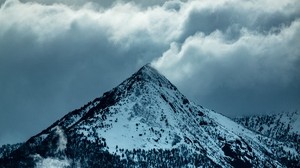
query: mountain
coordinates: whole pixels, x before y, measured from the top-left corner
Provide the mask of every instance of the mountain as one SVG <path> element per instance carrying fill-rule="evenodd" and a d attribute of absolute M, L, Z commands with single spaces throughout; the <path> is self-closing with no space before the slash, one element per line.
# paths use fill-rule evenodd
<path fill-rule="evenodd" d="M 297 110 L 293 112 L 283 112 L 274 114 L 260 115 L 256 115 L 240 117 L 234 118 L 233 120 L 247 128 L 253 131 L 266 136 L 277 140 L 283 142 L 291 142 L 295 144 L 296 144 L 297 148 L 296 149 L 299 154 L 300 152 L 300 114 Z"/>
<path fill-rule="evenodd" d="M 240 124 L 251 130 L 269 137 L 276 139 L 280 141 L 291 141 L 300 144 L 300 114 L 297 110 L 293 112 L 285 112 L 273 114 L 263 115 L 258 115 L 239 117 L 232 119 L 234 120 Z"/>
<path fill-rule="evenodd" d="M 0 158 L 6 157 L 10 155 L 10 153 L 11 153 L 17 149 L 22 145 L 22 143 L 19 143 L 15 144 L 10 144 L 2 145 L 0 148 Z"/>
<path fill-rule="evenodd" d="M 299 154 L 294 143 L 288 143 L 250 131 L 243 126 L 222 115 L 191 102 L 172 84 L 156 70 L 149 65 L 145 65 L 121 84 L 80 108 L 69 113 L 46 129 L 31 138 L 17 149 L 0 159 L 0 167 L 123 167 L 300 167 Z"/>
<path fill-rule="evenodd" d="M 245 116 L 233 118 L 233 120 L 247 128 L 257 133 L 268 137 L 284 143 L 289 144 L 289 146 L 293 146 L 293 150 L 290 152 L 299 153 L 300 153 L 300 114 L 297 110 L 293 112 L 284 112 L 271 114 L 257 115 Z"/>

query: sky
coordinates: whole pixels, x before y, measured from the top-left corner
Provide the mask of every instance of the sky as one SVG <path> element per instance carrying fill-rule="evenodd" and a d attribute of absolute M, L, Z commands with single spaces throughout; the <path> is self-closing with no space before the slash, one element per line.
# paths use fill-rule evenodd
<path fill-rule="evenodd" d="M 116 86 L 148 62 L 163 74 L 191 100 L 201 105 L 230 117 L 300 110 L 300 4 L 298 0 L 217 0 L 180 1 L 144 0 L 125 1 L 117 0 L 56 0 L 52 1 L 46 0 L 0 0 L 0 144 L 21 142 L 38 133 L 69 112 L 78 108 Z"/>

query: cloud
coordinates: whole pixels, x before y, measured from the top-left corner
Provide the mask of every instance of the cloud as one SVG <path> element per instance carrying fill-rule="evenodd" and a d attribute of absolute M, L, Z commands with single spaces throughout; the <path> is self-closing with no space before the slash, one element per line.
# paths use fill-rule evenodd
<path fill-rule="evenodd" d="M 273 33 L 266 35 L 250 32 L 246 29 L 242 31 L 240 38 L 234 42 L 226 40 L 226 35 L 219 31 L 216 31 L 207 36 L 202 33 L 198 33 L 186 39 L 183 44 L 172 43 L 170 49 L 165 52 L 162 57 L 155 61 L 154 65 L 158 68 L 165 71 L 170 70 L 169 75 L 178 80 L 182 80 L 190 75 L 197 74 L 199 71 L 204 72 L 208 71 L 210 73 L 215 70 L 206 70 L 208 66 L 212 68 L 217 68 L 232 69 L 233 72 L 237 67 L 241 70 L 245 70 L 245 72 L 238 71 L 235 73 L 240 73 L 244 75 L 250 73 L 254 75 L 253 77 L 257 79 L 261 82 L 270 82 L 271 78 L 279 78 L 284 80 L 277 81 L 280 83 L 289 83 L 292 78 L 290 75 L 296 75 L 293 73 L 286 73 L 290 71 L 298 71 L 294 64 L 299 58 L 299 50 L 297 47 L 300 41 L 298 40 L 300 20 L 298 20 L 288 27 L 283 27 L 278 34 Z M 237 81 L 230 81 L 238 84 L 235 86 L 244 86 L 251 87 L 251 82 L 239 77 L 238 76 Z M 171 73 L 172 66 L 180 67 L 182 68 L 177 68 L 178 73 Z M 267 75 L 259 72 L 263 69 L 269 71 Z M 213 64 L 220 64 L 218 65 L 212 65 Z"/>
<path fill-rule="evenodd" d="M 134 0 L 130 1 L 124 0 L 88 0 L 90 1 L 84 0 L 51 0 L 53 1 L 45 0 L 20 0 L 20 2 L 25 3 L 32 3 L 32 2 L 41 4 L 46 5 L 63 4 L 67 6 L 70 6 L 74 8 L 80 8 L 83 6 L 87 5 L 87 4 L 97 8 L 106 9 L 110 8 L 117 4 L 124 3 L 122 4 L 130 2 L 135 4 L 137 6 L 144 8 L 160 5 L 164 4 L 165 0 L 150 0 L 152 1 L 144 0 Z M 0 0 L 0 5 L 5 3 L 6 0 Z"/>
<path fill-rule="evenodd" d="M 300 52 L 299 46 L 300 24 L 300 20 L 296 20 L 288 26 L 281 27 L 278 33 L 270 33 L 266 35 L 262 33 L 250 31 L 246 29 L 242 29 L 239 39 L 235 41 L 227 41 L 226 34 L 217 30 L 209 35 L 202 33 L 198 33 L 186 39 L 183 44 L 173 43 L 168 51 L 165 52 L 162 57 L 154 61 L 153 65 L 165 74 L 182 88 L 188 94 L 202 102 L 227 114 L 233 116 L 238 114 L 243 115 L 251 113 L 255 113 L 286 110 L 293 110 L 300 107 L 296 104 L 299 100 L 300 68 L 299 70 Z M 226 107 L 226 104 L 234 107 Z"/>
<path fill-rule="evenodd" d="M 193 1 L 185 5 L 186 13 L 186 18 L 181 39 L 184 40 L 188 37 L 198 32 L 201 32 L 207 35 L 217 30 L 226 33 L 227 38 L 231 38 L 235 39 L 239 37 L 240 31 L 241 29 L 245 28 L 267 34 L 269 31 L 280 28 L 280 26 L 284 25 L 288 25 L 292 23 L 295 19 L 299 18 L 300 14 L 299 10 L 300 6 L 296 5 L 295 1 L 284 1 L 280 3 L 275 3 L 268 1 L 259 0 L 249 1 L 227 0 L 223 0 L 214 2 L 206 1 Z"/>
<path fill-rule="evenodd" d="M 299 47 L 299 32 L 300 4 L 295 0 L 288 0 L 277 2 L 269 0 L 261 0 L 241 1 L 237 0 L 203 1 L 181 1 L 177 0 L 163 1 L 159 0 L 153 1 L 139 0 L 127 2 L 123 1 L 89 1 L 77 0 L 73 1 L 15 0 L 1 1 L 0 18 L 0 119 L 0 132 L 1 142 L 11 142 L 19 141 L 21 136 L 25 139 L 42 130 L 54 121 L 73 109 L 77 108 L 115 86 L 146 63 L 151 62 L 189 97 L 198 103 L 230 116 L 252 113 L 286 110 L 299 108 Z M 18 136 L 15 141 L 7 138 L 10 133 Z"/>

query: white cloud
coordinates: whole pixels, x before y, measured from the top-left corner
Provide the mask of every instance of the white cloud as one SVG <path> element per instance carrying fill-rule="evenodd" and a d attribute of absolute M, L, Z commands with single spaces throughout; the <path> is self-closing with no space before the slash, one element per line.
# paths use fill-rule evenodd
<path fill-rule="evenodd" d="M 184 43 L 180 46 L 176 43 L 172 43 L 170 49 L 165 52 L 162 57 L 158 58 L 153 64 L 154 66 L 178 82 L 184 81 L 191 76 L 209 73 L 207 76 L 216 75 L 214 69 L 231 71 L 230 72 L 236 80 L 241 80 L 235 86 L 235 87 L 239 86 L 248 87 L 251 82 L 240 76 L 241 75 L 249 76 L 251 80 L 262 82 L 274 82 L 272 78 L 282 79 L 277 82 L 290 82 L 294 76 L 288 76 L 295 74 L 288 71 L 296 70 L 293 63 L 300 58 L 298 46 L 299 42 L 298 38 L 300 25 L 300 20 L 295 20 L 290 27 L 283 27 L 278 34 L 271 33 L 266 35 L 260 34 L 261 33 L 243 30 L 241 37 L 236 41 L 227 41 L 224 34 L 219 31 L 216 31 L 211 34 L 206 36 L 201 33 L 198 33 L 186 39 Z M 214 82 L 209 80 L 205 80 L 201 82 Z M 187 67 L 192 67 L 192 70 L 187 70 Z M 175 68 L 177 73 L 172 73 Z M 221 79 L 214 78 L 214 80 L 219 80 Z M 260 72 L 264 69 L 267 71 Z"/>

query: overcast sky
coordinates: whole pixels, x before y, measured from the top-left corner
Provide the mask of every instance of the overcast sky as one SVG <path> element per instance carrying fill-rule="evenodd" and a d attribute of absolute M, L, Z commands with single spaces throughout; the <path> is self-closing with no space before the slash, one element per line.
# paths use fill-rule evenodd
<path fill-rule="evenodd" d="M 116 86 L 145 64 L 149 62 L 178 87 L 183 94 L 196 103 L 231 117 L 254 114 L 266 114 L 275 112 L 300 110 L 300 5 L 299 0 L 217 0 L 185 1 L 173 0 L 169 1 L 155 0 L 116 1 L 106 0 L 57 0 L 49 2 L 48 0 L 19 1 L 15 0 L 0 1 L 1 6 L 0 13 L 0 144 L 20 142 L 39 132 L 64 115 L 90 101 Z"/>

